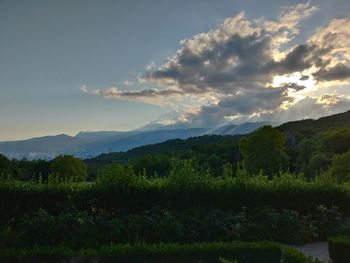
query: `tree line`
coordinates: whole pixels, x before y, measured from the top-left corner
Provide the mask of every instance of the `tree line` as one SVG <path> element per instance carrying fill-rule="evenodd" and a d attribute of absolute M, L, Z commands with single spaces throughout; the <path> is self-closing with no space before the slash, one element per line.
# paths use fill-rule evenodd
<path fill-rule="evenodd" d="M 123 153 L 104 154 L 95 158 L 84 160 L 67 155 L 60 155 L 50 161 L 42 160 L 11 160 L 0 154 L 0 175 L 4 178 L 11 177 L 18 180 L 27 181 L 41 181 L 46 182 L 50 180 L 67 181 L 75 182 L 89 180 L 94 181 L 99 170 L 116 163 L 123 166 L 132 167 L 136 174 L 145 175 L 149 177 L 167 177 L 174 168 L 181 162 L 190 160 L 197 171 L 208 172 L 214 176 L 221 176 L 228 164 L 231 168 L 233 177 L 239 169 L 245 169 L 250 176 L 262 174 L 271 177 L 281 172 L 287 171 L 304 177 L 309 180 L 313 180 L 317 176 L 323 175 L 339 183 L 347 182 L 350 178 L 350 128 L 333 129 L 317 133 L 313 133 L 309 131 L 302 131 L 290 133 L 270 126 L 265 126 L 246 136 L 205 136 L 183 140 L 173 140 L 154 145 L 142 147 Z"/>

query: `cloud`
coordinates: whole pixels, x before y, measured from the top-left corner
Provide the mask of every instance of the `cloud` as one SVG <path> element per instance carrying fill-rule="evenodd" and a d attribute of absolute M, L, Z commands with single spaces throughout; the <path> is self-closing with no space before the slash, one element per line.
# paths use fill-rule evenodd
<path fill-rule="evenodd" d="M 105 89 L 97 89 L 90 91 L 85 84 L 79 88 L 84 92 L 91 95 L 95 95 L 102 96 L 107 99 L 120 99 L 136 101 L 157 105 L 164 107 L 174 108 L 177 103 L 181 98 L 180 96 L 185 93 L 181 90 L 175 89 L 143 89 L 139 90 L 123 91 L 119 88 L 115 86 Z"/>
<path fill-rule="evenodd" d="M 340 80 L 338 81 L 344 80 L 350 78 L 350 67 L 344 64 L 338 63 L 336 66 L 328 68 L 318 70 L 314 75 L 318 81 L 327 81 Z"/>
<path fill-rule="evenodd" d="M 273 59 L 273 54 L 281 44 L 286 42 L 285 37 L 289 39 L 298 32 L 297 26 L 301 20 L 311 15 L 315 8 L 308 3 L 283 9 L 278 21 L 248 20 L 243 12 L 236 16 L 226 19 L 218 29 L 197 35 L 189 39 L 183 40 L 181 49 L 160 68 L 146 73 L 142 78 L 146 82 L 154 83 L 166 86 L 174 85 L 188 93 L 194 93 L 198 94 L 213 91 L 219 94 L 226 94 L 239 89 L 248 89 L 267 84 L 271 79 L 272 73 L 279 71 L 283 73 L 310 66 L 300 62 L 300 58 L 304 55 L 306 47 L 297 47 L 288 54 L 286 60 L 276 64 Z"/>
<path fill-rule="evenodd" d="M 244 12 L 226 19 L 218 28 L 181 41 L 181 48 L 158 68 L 154 63 L 138 78 L 141 85 L 148 85 L 152 87 L 129 91 L 114 87 L 89 91 L 85 88 L 81 88 L 84 92 L 109 98 L 133 100 L 154 104 L 175 110 L 168 121 L 163 118 L 158 122 L 166 123 L 181 122 L 193 126 L 214 126 L 229 120 L 239 121 L 248 119 L 269 118 L 290 118 L 293 111 L 296 116 L 309 116 L 315 108 L 321 112 L 341 109 L 340 105 L 347 105 L 348 101 L 343 98 L 338 100 L 328 94 L 322 94 L 321 86 L 333 82 L 348 83 L 350 71 L 350 19 L 333 19 L 324 28 L 320 28 L 305 42 L 291 46 L 291 41 L 299 34 L 302 21 L 312 15 L 318 9 L 309 2 L 283 8 L 276 20 L 256 19 L 248 19 Z M 295 114 L 298 109 L 304 113 Z"/>

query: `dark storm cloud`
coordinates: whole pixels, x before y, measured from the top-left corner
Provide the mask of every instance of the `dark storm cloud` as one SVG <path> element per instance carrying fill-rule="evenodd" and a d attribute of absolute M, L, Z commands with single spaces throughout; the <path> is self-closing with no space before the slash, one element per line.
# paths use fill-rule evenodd
<path fill-rule="evenodd" d="M 320 70 L 313 74 L 316 79 L 322 81 L 323 81 L 344 80 L 348 78 L 350 78 L 350 68 L 344 64 L 342 64 L 340 63 L 335 66 L 331 68 L 323 69 Z"/>
<path fill-rule="evenodd" d="M 285 89 L 292 89 L 296 91 L 299 91 L 305 89 L 306 87 L 302 85 L 299 85 L 295 83 L 287 83 L 281 86 Z"/>
<path fill-rule="evenodd" d="M 264 69 L 271 74 L 278 74 L 282 75 L 294 72 L 300 72 L 311 67 L 310 54 L 315 50 L 315 46 L 302 45 L 298 45 L 288 53 L 284 59 L 278 62 L 274 61 L 268 62 Z"/>

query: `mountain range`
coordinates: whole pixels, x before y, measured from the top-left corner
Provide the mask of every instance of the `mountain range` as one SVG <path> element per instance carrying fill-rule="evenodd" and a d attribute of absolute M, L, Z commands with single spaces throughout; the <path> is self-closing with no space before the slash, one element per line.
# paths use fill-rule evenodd
<path fill-rule="evenodd" d="M 34 159 L 51 159 L 60 154 L 70 154 L 82 158 L 89 158 L 104 153 L 126 151 L 135 147 L 157 143 L 173 139 L 185 139 L 205 135 L 229 135 L 246 134 L 251 132 L 262 126 L 272 124 L 267 122 L 248 122 L 239 125 L 233 124 L 229 124 L 214 128 L 194 128 L 168 129 L 144 130 L 118 131 L 79 132 L 76 136 L 69 136 L 64 134 L 52 136 L 39 137 L 25 140 L 0 142 L 0 152 L 10 158 L 23 159 L 21 158 Z"/>
<path fill-rule="evenodd" d="M 104 153 L 117 152 L 124 152 L 136 147 L 154 144 L 174 139 L 184 139 L 206 135 L 243 135 L 251 132 L 262 126 L 267 125 L 277 126 L 269 122 L 247 122 L 239 125 L 229 123 L 223 126 L 212 128 L 174 128 L 158 127 L 153 130 L 143 129 L 128 131 L 109 131 L 87 132 L 80 132 L 74 136 L 69 136 L 64 134 L 53 136 L 46 136 L 25 140 L 0 142 L 0 153 L 5 155 L 10 158 L 23 159 L 21 158 L 34 159 L 51 159 L 60 154 L 70 154 L 82 158 L 90 158 Z M 282 131 L 293 134 L 298 133 L 309 134 L 335 128 L 350 128 L 350 111 L 346 112 L 324 117 L 316 120 L 310 119 L 288 122 L 276 127 Z"/>

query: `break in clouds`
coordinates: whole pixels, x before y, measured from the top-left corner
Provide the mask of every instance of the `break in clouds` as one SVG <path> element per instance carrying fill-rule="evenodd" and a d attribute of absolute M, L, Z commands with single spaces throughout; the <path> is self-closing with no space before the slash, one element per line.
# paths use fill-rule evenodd
<path fill-rule="evenodd" d="M 131 91 L 123 91 L 115 87 L 90 91 L 83 85 L 82 91 L 108 98 L 133 100 L 162 106 L 174 110 L 169 115 L 163 116 L 156 122 L 166 124 L 211 127 L 229 121 L 248 121 L 267 120 L 279 122 L 295 119 L 315 117 L 347 110 L 350 106 L 349 88 L 350 82 L 350 19 L 333 18 L 325 27 L 317 29 L 314 34 L 309 37 L 306 42 L 292 45 L 294 38 L 300 33 L 302 21 L 318 10 L 308 2 L 283 8 L 275 21 L 260 19 L 250 19 L 242 12 L 235 16 L 226 19 L 218 28 L 205 33 L 198 34 L 182 41 L 180 49 L 162 65 L 158 67 L 154 65 L 149 66 L 146 72 L 140 75 L 138 81 L 140 85 L 153 87 Z"/>

